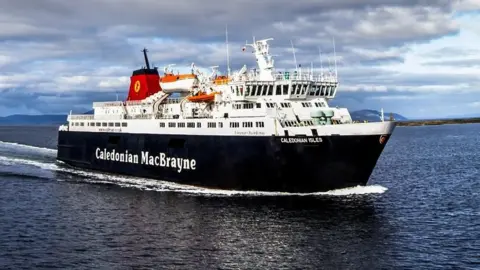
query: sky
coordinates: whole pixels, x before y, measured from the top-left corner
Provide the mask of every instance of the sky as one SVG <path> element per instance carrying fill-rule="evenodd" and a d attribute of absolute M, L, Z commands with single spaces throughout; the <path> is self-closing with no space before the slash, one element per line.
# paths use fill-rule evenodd
<path fill-rule="evenodd" d="M 232 0 L 228 1 L 186 0 L 167 1 L 153 0 L 89 0 L 75 1 L 53 0 L 1 0 L 0 19 L 0 116 L 15 114 L 64 114 L 70 112 L 84 112 L 90 110 L 94 101 L 106 101 L 126 98 L 132 71 L 144 65 L 141 51 L 145 46 L 149 51 L 150 62 L 162 70 L 167 64 L 176 64 L 175 69 L 188 69 L 192 62 L 198 67 L 208 70 L 210 66 L 218 65 L 221 71 L 226 71 L 225 29 L 227 24 L 231 69 L 239 69 L 245 64 L 250 68 L 256 67 L 252 53 L 242 52 L 242 46 L 253 39 L 275 38 L 270 42 L 277 69 L 295 69 L 290 42 L 294 44 L 297 62 L 307 69 L 313 64 L 314 69 L 333 67 L 336 59 L 340 84 L 336 98 L 329 104 L 346 107 L 351 111 L 362 109 L 373 109 L 399 113 L 408 118 L 436 118 L 474 114 L 480 114 L 480 0 L 298 0 L 294 2 L 283 0 Z M 334 38 L 336 55 L 333 53 Z"/>

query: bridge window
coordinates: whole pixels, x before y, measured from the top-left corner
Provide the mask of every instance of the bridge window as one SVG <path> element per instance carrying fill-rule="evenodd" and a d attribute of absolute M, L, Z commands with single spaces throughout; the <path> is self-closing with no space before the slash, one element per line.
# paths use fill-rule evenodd
<path fill-rule="evenodd" d="M 262 96 L 268 95 L 267 94 L 267 90 L 268 90 L 266 85 L 262 85 L 260 86 L 262 90 Z"/>
<path fill-rule="evenodd" d="M 292 84 L 291 87 L 290 94 L 293 95 L 295 94 L 296 87 L 297 86 Z"/>
<path fill-rule="evenodd" d="M 281 85 L 277 85 L 276 88 L 276 95 L 282 95 L 281 90 L 282 85 L 281 87 Z"/>
<path fill-rule="evenodd" d="M 307 84 L 305 84 L 304 87 L 302 94 L 306 94 L 307 90 L 309 89 L 309 85 Z"/>
<path fill-rule="evenodd" d="M 288 95 L 288 91 L 289 85 L 283 85 L 283 95 Z"/>
<path fill-rule="evenodd" d="M 267 95 L 273 95 L 273 87 L 275 86 L 271 85 L 268 85 L 268 91 Z M 266 85 L 265 87 L 267 87 Z"/>

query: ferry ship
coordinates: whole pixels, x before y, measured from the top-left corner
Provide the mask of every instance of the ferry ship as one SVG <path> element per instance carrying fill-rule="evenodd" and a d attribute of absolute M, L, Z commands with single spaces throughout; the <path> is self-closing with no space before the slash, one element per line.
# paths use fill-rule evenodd
<path fill-rule="evenodd" d="M 215 66 L 211 75 L 205 75 L 192 64 L 192 71 L 188 74 L 176 74 L 167 68 L 161 77 L 157 67 L 150 67 L 146 49 L 143 50 L 145 66 L 132 72 L 128 97 L 125 101 L 93 102 L 93 114 L 69 115 L 66 124 L 59 127 L 57 159 L 76 168 L 155 179 L 188 185 L 214 189 L 306 193 L 325 191 L 362 185 L 366 185 L 375 166 L 396 125 L 394 121 L 365 122 L 359 123 L 353 121 L 347 108 L 330 107 L 328 102 L 335 98 L 339 83 L 336 74 L 318 74 L 299 70 L 279 72 L 274 68 L 274 60 L 269 50 L 269 39 L 262 39 L 246 45 L 252 49 L 257 62 L 257 68 L 248 70 L 245 65 L 238 72 L 219 77 Z"/>

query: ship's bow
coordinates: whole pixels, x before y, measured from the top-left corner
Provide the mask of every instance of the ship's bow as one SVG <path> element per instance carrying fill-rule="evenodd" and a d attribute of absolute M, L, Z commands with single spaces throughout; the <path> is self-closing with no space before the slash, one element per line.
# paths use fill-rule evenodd
<path fill-rule="evenodd" d="M 366 123 L 346 125 L 339 128 L 338 133 L 325 136 L 298 138 L 276 137 L 274 146 L 275 152 L 279 164 L 276 169 L 282 179 L 281 184 L 283 189 L 293 192 L 318 192 L 350 187 L 366 185 L 382 153 L 396 126 L 396 122 L 381 122 L 377 123 Z"/>

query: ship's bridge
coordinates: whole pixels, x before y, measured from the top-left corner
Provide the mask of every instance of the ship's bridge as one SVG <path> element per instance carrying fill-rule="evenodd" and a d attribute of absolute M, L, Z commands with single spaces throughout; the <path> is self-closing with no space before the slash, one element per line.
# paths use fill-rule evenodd
<path fill-rule="evenodd" d="M 260 80 L 256 73 L 250 74 L 241 80 L 239 80 L 229 85 L 233 100 L 255 100 L 261 97 L 277 97 L 283 99 L 287 99 L 291 100 L 296 99 L 310 99 L 317 98 L 334 99 L 338 85 L 338 81 L 333 77 L 322 76 L 307 72 L 303 73 L 295 71 L 291 73 L 287 71 L 275 73 L 274 80 Z"/>

